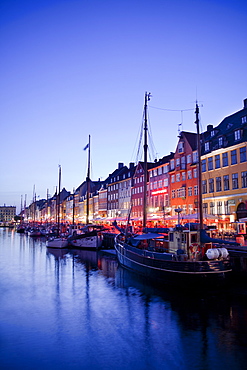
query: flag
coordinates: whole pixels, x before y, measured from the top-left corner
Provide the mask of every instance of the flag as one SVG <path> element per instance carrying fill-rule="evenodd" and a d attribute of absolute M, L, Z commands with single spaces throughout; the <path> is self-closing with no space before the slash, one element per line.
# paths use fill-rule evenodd
<path fill-rule="evenodd" d="M 83 150 L 85 150 L 89 148 L 89 142 L 84 148 Z"/>

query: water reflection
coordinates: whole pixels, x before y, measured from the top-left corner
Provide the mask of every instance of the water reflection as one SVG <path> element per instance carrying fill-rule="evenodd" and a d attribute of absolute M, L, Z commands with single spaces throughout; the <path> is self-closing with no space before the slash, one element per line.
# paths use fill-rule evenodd
<path fill-rule="evenodd" d="M 151 369 L 211 369 L 215 368 L 236 369 L 244 368 L 246 361 L 247 295 L 235 295 L 233 291 L 221 292 L 221 294 L 202 294 L 198 296 L 171 289 L 167 289 L 151 284 L 146 280 L 118 266 L 116 259 L 110 255 L 89 251 L 46 249 L 44 241 L 32 239 L 24 235 L 0 231 L 0 252 L 1 256 L 0 285 L 2 301 L 0 313 L 1 333 L 0 364 L 2 368 L 21 369 L 42 369 L 46 367 L 68 369 Z"/>

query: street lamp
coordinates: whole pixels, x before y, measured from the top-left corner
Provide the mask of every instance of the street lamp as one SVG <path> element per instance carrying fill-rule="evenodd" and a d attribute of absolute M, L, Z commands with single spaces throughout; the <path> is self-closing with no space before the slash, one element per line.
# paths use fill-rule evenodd
<path fill-rule="evenodd" d="M 180 225 L 180 214 L 182 211 L 182 209 L 180 208 L 176 208 L 178 209 L 174 209 L 176 210 L 174 211 L 178 213 L 178 225 Z"/>

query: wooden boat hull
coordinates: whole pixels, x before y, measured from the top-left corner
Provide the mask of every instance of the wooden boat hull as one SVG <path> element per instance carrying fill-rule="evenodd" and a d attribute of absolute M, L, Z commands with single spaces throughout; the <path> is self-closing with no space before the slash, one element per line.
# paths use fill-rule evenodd
<path fill-rule="evenodd" d="M 230 260 L 187 261 L 179 261 L 176 256 L 170 253 L 164 254 L 160 254 L 159 258 L 157 257 L 158 253 L 155 253 L 133 247 L 125 243 L 121 243 L 115 242 L 115 249 L 119 263 L 124 267 L 147 277 L 153 279 L 167 283 L 178 283 L 188 282 L 192 284 L 192 286 L 197 283 L 216 284 L 225 280 L 227 276 L 231 271 Z"/>

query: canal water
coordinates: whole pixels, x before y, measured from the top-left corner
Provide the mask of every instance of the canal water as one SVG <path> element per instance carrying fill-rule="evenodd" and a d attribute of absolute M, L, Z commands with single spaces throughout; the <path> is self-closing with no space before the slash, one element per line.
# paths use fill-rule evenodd
<path fill-rule="evenodd" d="M 47 249 L 44 241 L 40 239 L 35 240 L 25 235 L 17 234 L 14 230 L 1 228 L 0 233 L 0 369 L 109 369 L 113 370 L 148 369 L 209 369 L 247 369 L 247 296 L 244 283 L 242 288 L 196 295 L 185 293 L 183 288 L 174 290 L 150 285 L 141 278 L 119 267 L 114 256 L 89 251 L 53 250 Z"/>

